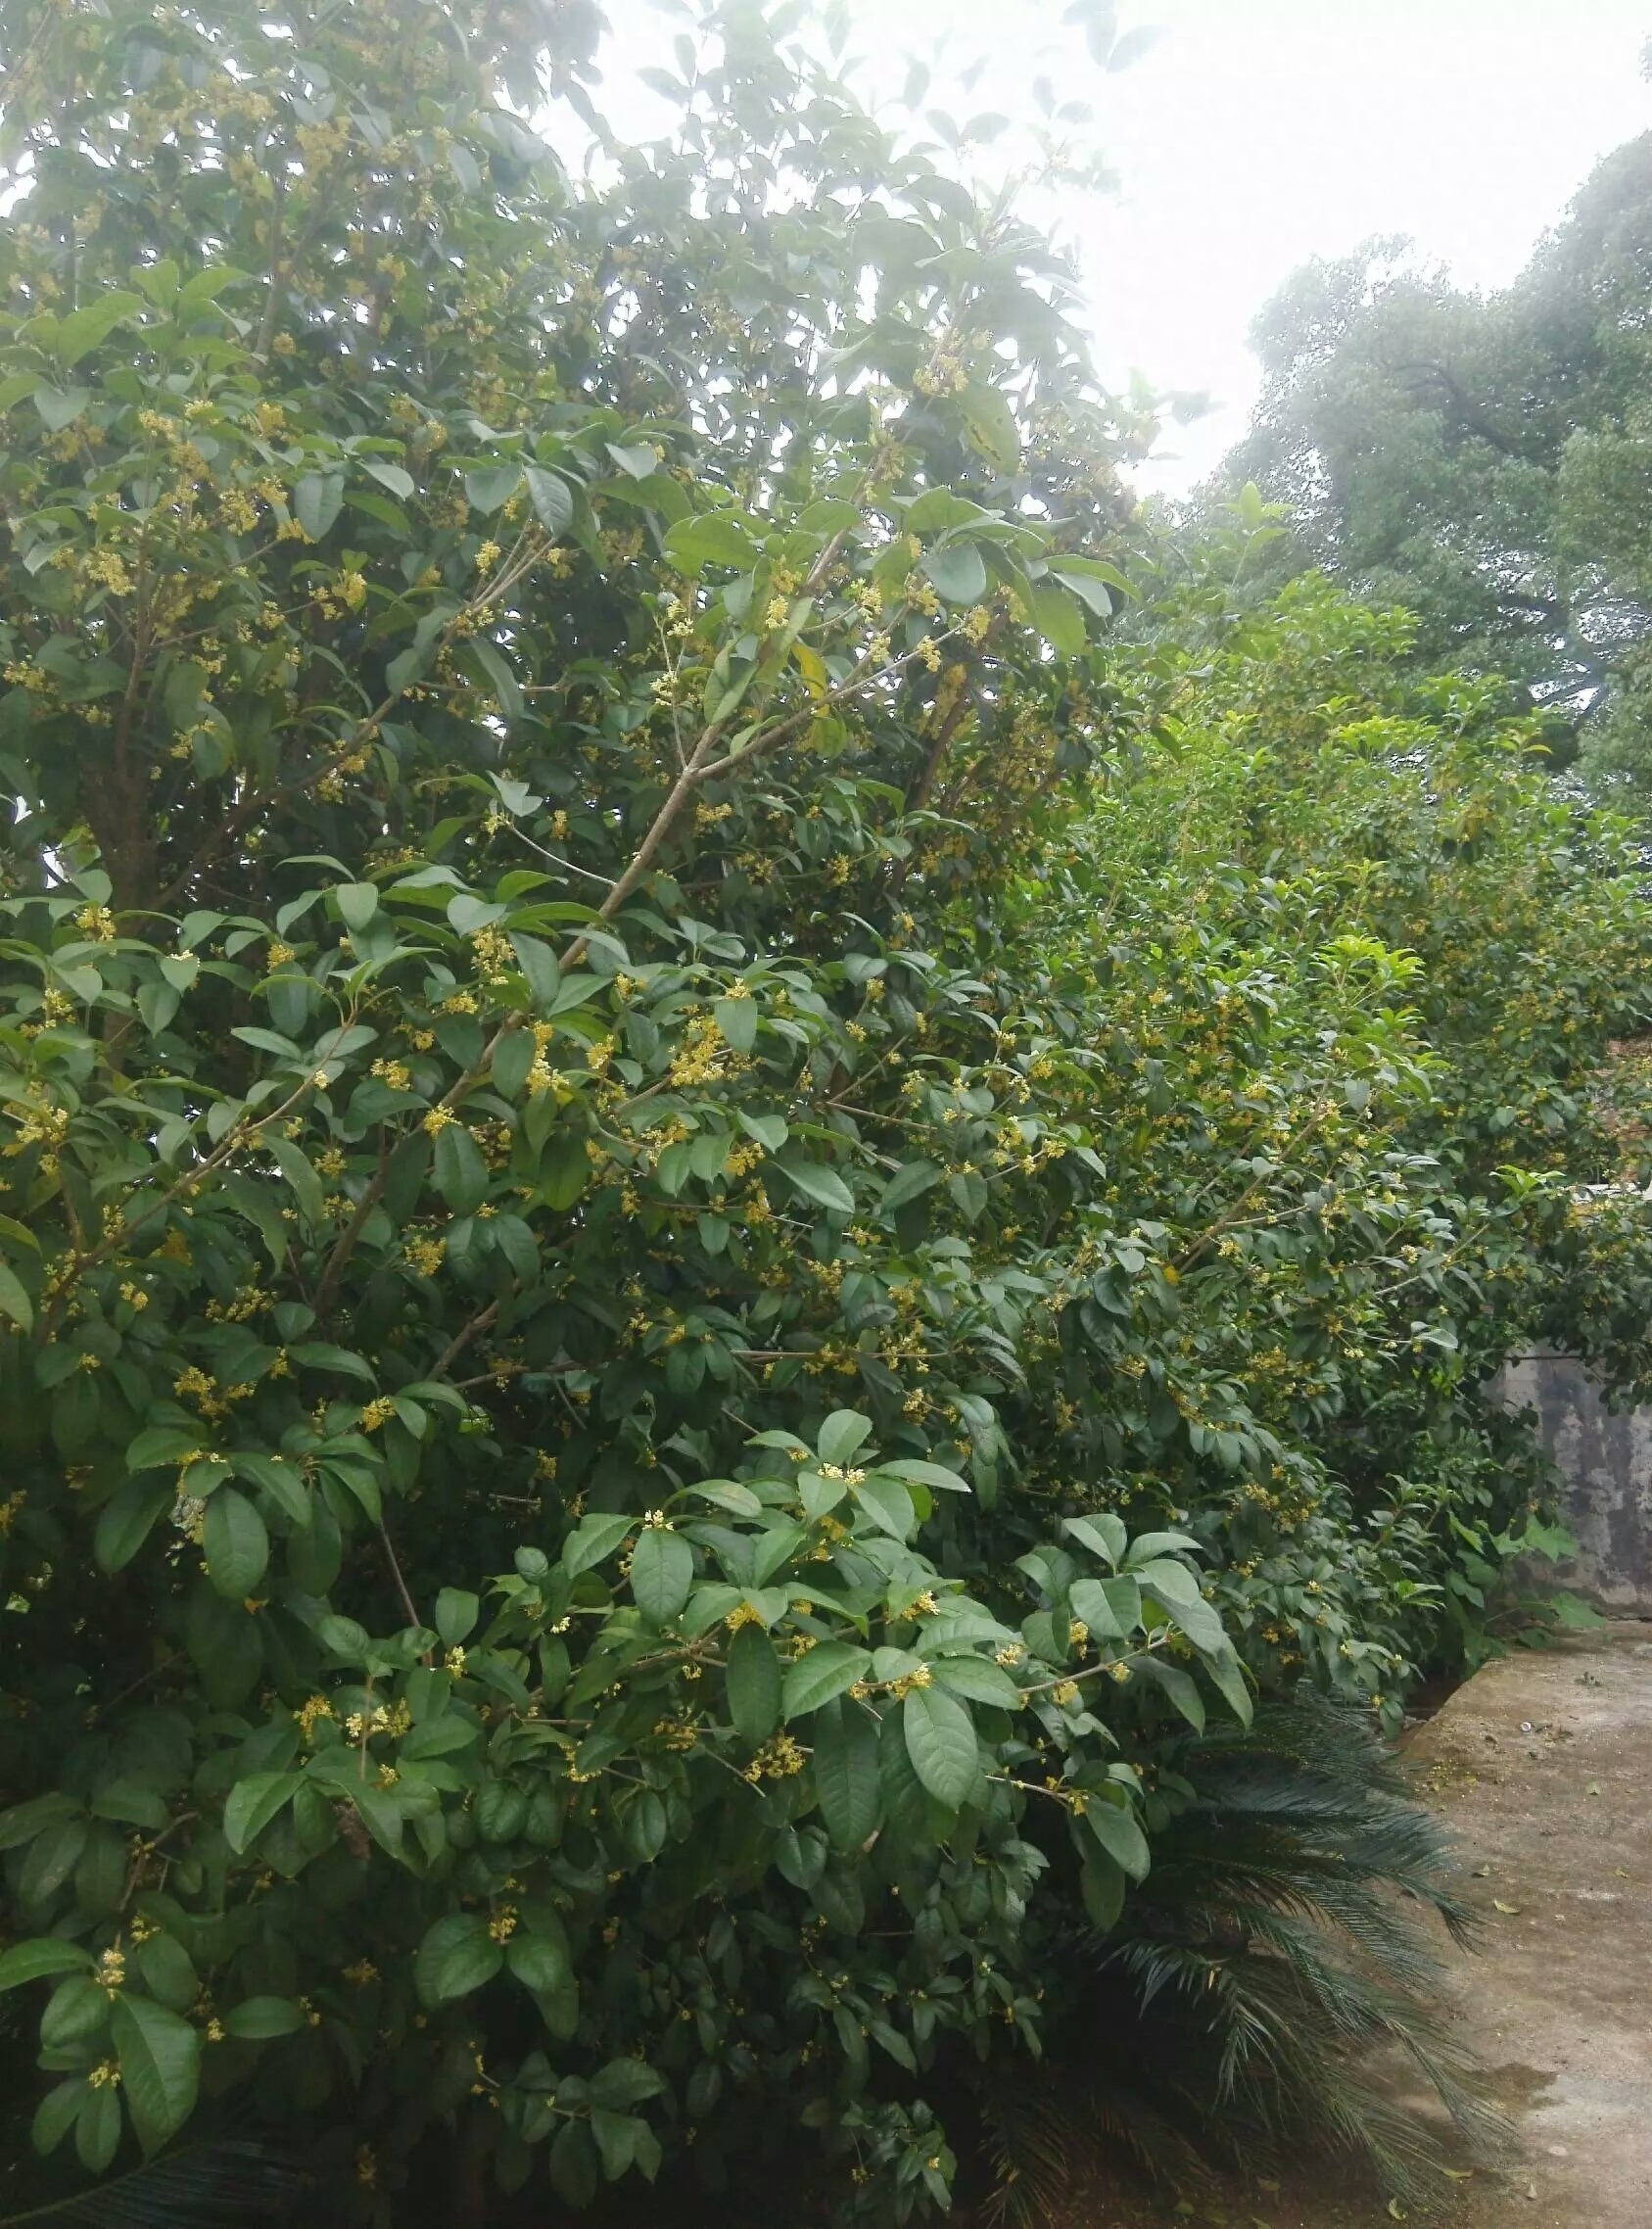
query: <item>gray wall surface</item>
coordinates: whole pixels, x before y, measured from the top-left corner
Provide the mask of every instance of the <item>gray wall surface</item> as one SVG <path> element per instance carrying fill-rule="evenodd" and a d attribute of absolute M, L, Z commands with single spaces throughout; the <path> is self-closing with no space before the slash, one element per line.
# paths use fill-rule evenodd
<path fill-rule="evenodd" d="M 1489 1396 L 1509 1408 L 1535 1410 L 1540 1440 L 1566 1484 L 1560 1516 L 1580 1544 L 1577 1560 L 1553 1568 L 1553 1579 L 1607 1610 L 1652 1616 L 1652 1407 L 1610 1413 L 1585 1368 L 1569 1355 L 1538 1352 L 1508 1365 L 1488 1387 Z"/>

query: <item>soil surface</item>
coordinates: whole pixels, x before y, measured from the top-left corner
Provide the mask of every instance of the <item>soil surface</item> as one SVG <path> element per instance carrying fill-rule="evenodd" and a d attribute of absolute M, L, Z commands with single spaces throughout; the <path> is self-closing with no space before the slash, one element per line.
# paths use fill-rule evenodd
<path fill-rule="evenodd" d="M 1515 2127 L 1509 2154 L 1497 2171 L 1462 2166 L 1434 2215 L 1393 2213 L 1378 2196 L 1336 2186 L 1336 2170 L 1223 2192 L 1219 2201 L 1159 2207 L 1106 2205 L 1075 2229 L 1381 2229 L 1395 2218 L 1430 2219 L 1441 2229 L 1652 2229 L 1652 1625 L 1623 1622 L 1541 1652 L 1521 1650 L 1483 1669 L 1417 1733 L 1406 1755 L 1420 1794 L 1455 1832 L 1473 1900 L 1487 1917 L 1480 1952 L 1453 1962 L 1453 2017 Z"/>

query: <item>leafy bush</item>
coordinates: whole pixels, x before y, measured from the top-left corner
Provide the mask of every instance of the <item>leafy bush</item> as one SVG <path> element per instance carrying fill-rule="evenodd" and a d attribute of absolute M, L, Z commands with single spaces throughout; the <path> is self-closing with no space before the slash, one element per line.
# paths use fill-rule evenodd
<path fill-rule="evenodd" d="M 1394 619 L 1303 593 L 1209 648 L 1117 652 L 1101 638 L 1130 555 L 1115 427 L 1066 317 L 1068 275 L 1034 231 L 883 133 L 793 38 L 732 5 L 680 56 L 682 130 L 651 151 L 614 146 L 586 93 L 595 18 L 384 4 L 167 18 L 117 0 L 101 15 L 9 9 L 5 508 L 3 1258 L 5 1984 L 41 2014 L 33 2142 L 95 2174 L 243 2110 L 294 2127 L 363 2219 L 402 2218 L 412 2185 L 450 2161 L 456 2216 L 481 2219 L 487 2177 L 533 2205 L 690 2163 L 707 2183 L 813 2129 L 854 2212 L 882 2221 L 945 2203 L 956 2133 L 935 2112 L 960 2067 L 1038 2049 L 1043 1992 L 1116 1921 L 1177 1811 L 1181 1745 L 1304 1674 L 1393 1723 L 1473 1556 L 1518 1536 L 1535 1472 L 1507 1481 L 1472 1381 L 1580 1280 L 1565 1172 L 1609 1140 L 1586 1078 L 1628 1007 L 1647 918 L 1613 830 L 1557 809 L 1472 702 L 1392 703 Z M 1462 938 L 1503 922 L 1526 971 L 1471 971 L 1434 931 L 1454 906 Z M 521 120 L 553 95 L 593 147 L 584 183 Z"/>
<path fill-rule="evenodd" d="M 1127 2150 L 1150 2175 L 1182 2187 L 1208 2185 L 1215 2164 L 1263 2172 L 1305 2139 L 1340 2160 L 1375 2168 L 1386 2186 L 1424 2200 L 1438 2185 L 1438 2136 L 1394 2098 L 1395 2065 L 1442 2097 L 1461 2136 L 1488 2157 L 1505 2131 L 1482 2092 L 1468 2052 L 1438 2013 L 1444 1967 L 1419 1921 L 1425 1912 L 1459 1944 L 1473 1937 L 1446 1833 L 1413 1805 L 1368 1721 L 1301 1695 L 1260 1713 L 1252 1729 L 1195 1741 L 1181 1762 L 1186 1796 L 1156 1846 L 1154 1870 L 1104 1959 L 1081 1964 L 1051 2025 L 1058 2077 L 1015 2078 L 981 2093 L 999 2175 L 989 2216 L 1059 2223 L 1087 2176 L 1110 2177 L 1109 2152 Z"/>

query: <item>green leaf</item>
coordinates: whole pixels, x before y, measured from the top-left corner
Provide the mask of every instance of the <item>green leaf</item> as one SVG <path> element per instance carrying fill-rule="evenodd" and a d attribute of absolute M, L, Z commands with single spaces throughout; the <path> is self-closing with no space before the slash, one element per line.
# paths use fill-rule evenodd
<path fill-rule="evenodd" d="M 353 934 L 358 934 L 367 927 L 379 911 L 380 893 L 372 882 L 354 882 L 338 885 L 333 892 L 334 901 L 347 927 Z"/>
<path fill-rule="evenodd" d="M 1180 1532 L 1160 1531 L 1137 1536 L 1130 1543 L 1128 1552 L 1123 1561 L 1125 1571 L 1134 1571 L 1144 1564 L 1182 1553 L 1203 1553 L 1200 1543 L 1189 1536 Z"/>
<path fill-rule="evenodd" d="M 1102 1791 L 1091 1790 L 1088 1795 L 1083 1815 L 1084 1822 L 1105 1853 L 1116 1863 L 1130 1878 L 1139 1881 L 1146 1876 L 1150 1864 L 1149 1844 L 1129 1803 L 1115 1804 Z"/>
<path fill-rule="evenodd" d="M 911 1493 L 901 1480 L 883 1472 L 873 1472 L 852 1489 L 856 1498 L 881 1531 L 901 1541 L 909 1540 L 917 1523 L 917 1511 Z"/>
<path fill-rule="evenodd" d="M 712 1009 L 714 1020 L 721 1034 L 732 1050 L 741 1054 L 750 1053 L 755 1045 L 759 1019 L 756 1002 L 749 998 L 725 998 L 715 1001 Z"/>
<path fill-rule="evenodd" d="M 760 1626 L 746 1623 L 737 1629 L 727 1650 L 725 1680 L 731 1717 L 739 1734 L 754 1747 L 767 1740 L 780 1723 L 782 1684 L 781 1666 L 772 1641 Z"/>
<path fill-rule="evenodd" d="M 786 1142 L 788 1126 L 784 1117 L 777 1114 L 757 1114 L 743 1108 L 735 1111 L 740 1127 L 756 1142 L 764 1147 L 767 1152 L 778 1153 Z"/>
<path fill-rule="evenodd" d="M 511 931 L 510 941 L 536 1006 L 543 1011 L 550 1007 L 561 986 L 560 967 L 548 945 L 526 933 Z"/>
<path fill-rule="evenodd" d="M 546 1933 L 528 1933 L 518 1930 L 506 1945 L 506 1962 L 513 1976 L 532 1991 L 543 1992 L 556 1989 L 565 1983 L 572 1971 L 567 1943 Z"/>
<path fill-rule="evenodd" d="M 849 1464 L 873 1428 L 870 1419 L 853 1410 L 839 1409 L 828 1415 L 820 1430 L 817 1445 L 819 1460 L 841 1468 Z"/>
<path fill-rule="evenodd" d="M 475 1592 L 449 1587 L 441 1589 L 437 1595 L 434 1614 L 436 1629 L 444 1644 L 451 1646 L 464 1642 L 473 1630 L 480 1614 L 480 1600 Z"/>
<path fill-rule="evenodd" d="M 1122 1911 L 1127 1884 L 1123 1869 L 1091 1840 L 1083 1851 L 1081 1867 L 1081 1894 L 1087 1915 L 1098 1931 L 1106 1935 L 1114 1926 Z"/>
<path fill-rule="evenodd" d="M 32 1302 L 18 1276 L 6 1263 L 0 1261 L 0 1312 L 9 1318 L 25 1334 L 32 1332 L 34 1317 Z"/>
<path fill-rule="evenodd" d="M 42 382 L 34 390 L 33 399 L 36 409 L 50 431 L 61 432 L 81 415 L 92 399 L 88 389 L 77 387 L 61 390 Z"/>
<path fill-rule="evenodd" d="M 302 1775 L 286 1772 L 272 1772 L 251 1775 L 233 1784 L 224 1806 L 223 1832 L 230 1849 L 238 1854 L 245 1852 L 261 1832 L 305 1784 Z"/>
<path fill-rule="evenodd" d="M 593 2106 L 590 2113 L 590 2126 L 601 2161 L 604 2178 L 611 2182 L 619 2180 L 637 2160 L 639 2133 L 645 2130 L 645 2124 L 635 2116 L 613 2112 Z"/>
<path fill-rule="evenodd" d="M 561 1561 L 568 1576 L 572 1578 L 603 1561 L 616 1550 L 637 1524 L 636 1516 L 602 1513 L 588 1515 L 564 1544 Z"/>
<path fill-rule="evenodd" d="M 1163 1690 L 1175 1709 L 1198 1733 L 1204 1731 L 1206 1717 L 1204 1700 L 1196 1682 L 1188 1673 L 1167 1663 L 1159 1656 L 1148 1655 L 1143 1662 L 1143 1668 Z"/>
<path fill-rule="evenodd" d="M 237 1450 L 230 1459 L 236 1474 L 246 1478 L 261 1488 L 292 1522 L 302 1528 L 308 1527 L 313 1515 L 310 1492 L 300 1464 L 253 1450 Z"/>
<path fill-rule="evenodd" d="M 962 412 L 968 442 L 1001 475 L 1013 473 L 1020 462 L 1020 438 L 1011 404 L 1002 392 L 979 383 L 970 383 L 962 399 Z"/>
<path fill-rule="evenodd" d="M 1162 1558 L 1140 1567 L 1130 1574 L 1145 1593 L 1157 1601 L 1191 1643 L 1204 1651 L 1221 1650 L 1227 1638 L 1218 1612 L 1202 1596 L 1196 1577 L 1183 1565 Z"/>
<path fill-rule="evenodd" d="M 1063 565 L 1051 564 L 1051 576 L 1061 583 L 1082 601 L 1093 614 L 1104 619 L 1110 617 L 1113 609 L 1112 596 L 1104 582 L 1085 573 L 1074 571 Z"/>
<path fill-rule="evenodd" d="M 685 1606 L 693 1577 L 693 1554 L 688 1542 L 682 1535 L 657 1525 L 642 1530 L 632 1551 L 630 1578 L 633 1595 L 644 1617 L 655 1627 L 663 1627 L 678 1618 Z"/>
<path fill-rule="evenodd" d="M 307 1342 L 290 1350 L 291 1358 L 308 1367 L 327 1369 L 363 1383 L 370 1389 L 375 1388 L 376 1382 L 372 1369 L 358 1353 L 326 1342 Z"/>
<path fill-rule="evenodd" d="M 905 511 L 903 523 L 909 531 L 920 534 L 939 533 L 953 528 L 990 519 L 996 515 L 946 488 L 936 488 L 925 492 L 913 501 Z"/>
<path fill-rule="evenodd" d="M 182 1944 L 172 1935 L 159 1931 L 135 1949 L 138 1975 L 151 1996 L 173 2011 L 186 2015 L 197 2001 L 201 1987 L 200 1975 Z"/>
<path fill-rule="evenodd" d="M 878 1765 L 878 1724 L 868 1710 L 845 1699 L 835 1699 L 818 1710 L 810 1720 L 814 1780 L 822 1817 L 834 1846 L 845 1853 L 862 1847 L 877 1826 L 881 1809 Z"/>
<path fill-rule="evenodd" d="M 449 1755 L 471 1746 L 479 1739 L 481 1731 L 477 1725 L 456 1711 L 449 1711 L 441 1716 L 421 1721 L 402 1738 L 399 1753 L 401 1757 L 412 1761 Z"/>
<path fill-rule="evenodd" d="M 473 509 L 489 515 L 499 508 L 522 485 L 524 467 L 519 461 L 497 466 L 481 468 L 467 472 L 465 476 L 466 498 Z"/>
<path fill-rule="evenodd" d="M 406 499 L 415 493 L 415 484 L 410 474 L 402 467 L 379 458 L 362 456 L 358 461 L 369 475 L 398 498 Z"/>
<path fill-rule="evenodd" d="M 176 1497 L 173 1482 L 156 1483 L 152 1477 L 130 1479 L 118 1488 L 100 1513 L 94 1537 L 94 1554 L 101 1568 L 112 1573 L 124 1568 L 134 1557 L 163 1512 L 171 1509 Z"/>
<path fill-rule="evenodd" d="M 1225 1641 L 1222 1648 L 1202 1652 L 1202 1659 L 1212 1682 L 1242 1724 L 1248 1726 L 1252 1722 L 1253 1704 L 1241 1662 L 1231 1642 Z"/>
<path fill-rule="evenodd" d="M 301 476 L 293 491 L 292 501 L 293 516 L 311 542 L 320 542 L 338 518 L 343 505 L 346 482 L 342 470 L 323 473 L 310 471 Z"/>
<path fill-rule="evenodd" d="M 541 1166 L 540 1196 L 547 1208 L 556 1212 L 564 1212 L 574 1206 L 588 1188 L 591 1178 L 591 1164 L 582 1135 L 552 1141 L 547 1147 Z"/>
<path fill-rule="evenodd" d="M 1088 1517 L 1067 1519 L 1062 1528 L 1064 1534 L 1087 1547 L 1112 1569 L 1126 1553 L 1127 1536 L 1122 1520 L 1110 1512 L 1101 1512 Z"/>
<path fill-rule="evenodd" d="M 591 2131 L 585 2118 L 564 2120 L 551 2144 L 547 2163 L 548 2175 L 552 2188 L 569 2208 L 579 2213 L 590 2206 L 598 2189 L 599 2162 Z"/>
<path fill-rule="evenodd" d="M 75 2123 L 90 2093 L 89 2085 L 83 2076 L 76 2074 L 60 2083 L 46 2094 L 36 2110 L 31 2124 L 30 2141 L 36 2153 L 44 2156 L 55 2150 Z"/>
<path fill-rule="evenodd" d="M 834 1169 L 816 1163 L 786 1162 L 776 1164 L 805 1198 L 826 1210 L 851 1215 L 855 1210 L 854 1195 L 844 1180 Z"/>
<path fill-rule="evenodd" d="M 440 1128 L 436 1134 L 433 1171 L 436 1188 L 455 1215 L 471 1214 L 484 1201 L 488 1188 L 488 1170 L 473 1137 L 463 1124 L 455 1121 Z"/>
<path fill-rule="evenodd" d="M 819 1642 L 785 1668 L 782 1681 L 782 1714 L 787 1723 L 820 1709 L 868 1675 L 872 1662 L 871 1651 L 857 1645 L 830 1639 Z"/>
<path fill-rule="evenodd" d="M 666 535 L 664 548 L 668 560 L 681 571 L 694 575 L 710 563 L 743 570 L 753 565 L 758 554 L 757 545 L 742 525 L 727 514 L 710 513 L 677 522 Z"/>
<path fill-rule="evenodd" d="M 1092 1638 L 1098 1640 L 1125 1638 L 1134 1628 L 1134 1620 L 1128 1628 L 1118 1618 L 1105 1584 L 1092 1578 L 1084 1578 L 1073 1582 L 1068 1591 L 1068 1599 L 1073 1614 L 1085 1624 Z"/>
<path fill-rule="evenodd" d="M 84 356 L 106 339 L 116 326 L 143 309 L 143 298 L 134 293 L 117 290 L 106 292 L 61 320 L 51 351 L 64 368 L 71 368 Z"/>
<path fill-rule="evenodd" d="M 938 1164 L 927 1160 L 905 1163 L 887 1182 L 879 1199 L 879 1210 L 891 1213 L 941 1182 L 944 1172 Z"/>
<path fill-rule="evenodd" d="M 306 2024 L 306 2015 L 296 1999 L 273 1995 L 248 1997 L 224 2015 L 224 2025 L 228 2034 L 244 2040 L 265 2041 L 296 2032 Z"/>
<path fill-rule="evenodd" d="M 1005 1670 L 989 1659 L 974 1655 L 937 1656 L 932 1665 L 933 1677 L 955 1694 L 991 1707 L 1013 1710 L 1019 1708 L 1021 1699 L 1020 1690 Z"/>
<path fill-rule="evenodd" d="M 155 2152 L 185 2123 L 194 2108 L 198 2087 L 200 2041 L 198 2031 L 182 2016 L 125 1989 L 116 1996 L 112 2012 L 113 2035 L 128 2110 L 136 2135 L 146 2155 Z"/>
<path fill-rule="evenodd" d="M 82 1816 L 82 1806 L 75 1798 L 54 1788 L 43 1794 L 0 1811 L 0 1852 L 21 1847 L 52 1827 Z"/>
<path fill-rule="evenodd" d="M 574 515 L 573 496 L 566 483 L 556 474 L 530 463 L 524 467 L 531 504 L 539 523 L 554 540 L 565 532 Z"/>
<path fill-rule="evenodd" d="M 666 2086 L 662 2076 L 640 2060 L 630 2058 L 610 2060 L 590 2080 L 590 2094 L 593 2103 L 611 2111 L 626 2110 L 663 2092 Z"/>
<path fill-rule="evenodd" d="M 948 602 L 968 606 L 979 603 L 987 592 L 987 574 L 982 556 L 972 543 L 962 542 L 929 549 L 922 558 L 922 569 L 939 594 Z"/>
<path fill-rule="evenodd" d="M 1062 657 L 1081 656 L 1087 645 L 1088 638 L 1082 610 L 1069 593 L 1055 583 L 1039 582 L 1023 590 L 1032 621 L 1038 631 Z"/>
<path fill-rule="evenodd" d="M 958 1811 L 968 1801 L 976 1789 L 980 1775 L 973 1719 L 963 1703 L 945 1689 L 934 1684 L 909 1689 L 902 1704 L 902 1725 L 907 1750 L 915 1771 L 925 1789 L 949 1810 Z"/>
<path fill-rule="evenodd" d="M 878 1464 L 878 1470 L 902 1481 L 920 1484 L 944 1492 L 968 1494 L 972 1491 L 968 1482 L 957 1472 L 949 1467 L 921 1459 L 900 1458 Z"/>
<path fill-rule="evenodd" d="M 324 1219 L 324 1195 L 319 1176 L 311 1163 L 296 1145 L 283 1138 L 266 1134 L 262 1141 L 293 1192 L 305 1220 L 316 1225 Z"/>
<path fill-rule="evenodd" d="M 36 1937 L 18 1943 L 0 1954 L 0 1993 L 31 1981 L 64 1973 L 89 1970 L 92 1963 L 89 1954 L 78 1946 L 50 1937 Z"/>
<path fill-rule="evenodd" d="M 208 1501 L 203 1544 L 208 1574 L 214 1589 L 225 1597 L 238 1600 L 251 1596 L 268 1564 L 269 1544 L 266 1529 L 253 1502 L 233 1487 L 222 1487 Z"/>
<path fill-rule="evenodd" d="M 640 480 L 650 477 L 656 469 L 659 461 L 651 446 L 637 445 L 627 446 L 608 443 L 604 445 L 611 459 L 631 478 Z"/>
<path fill-rule="evenodd" d="M 425 1934 L 414 1960 L 414 1978 L 418 1997 L 427 2009 L 434 2010 L 471 1994 L 495 1976 L 503 1966 L 503 1949 L 490 1936 L 488 1920 L 477 1914 L 453 1914 L 436 1921 Z"/>
<path fill-rule="evenodd" d="M 122 2121 L 118 2096 L 113 2085 L 93 2089 L 88 2082 L 75 2125 L 76 2154 L 82 2167 L 93 2176 L 102 2176 L 113 2161 L 119 2145 Z"/>

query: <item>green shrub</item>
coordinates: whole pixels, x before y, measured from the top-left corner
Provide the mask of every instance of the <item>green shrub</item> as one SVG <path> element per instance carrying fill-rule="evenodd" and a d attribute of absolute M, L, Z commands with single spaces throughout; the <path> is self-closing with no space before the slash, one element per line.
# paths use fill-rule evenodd
<path fill-rule="evenodd" d="M 1534 1474 L 1504 1484 L 1472 1380 L 1564 1294 L 1589 1064 L 1625 1020 L 1647 917 L 1611 831 L 1556 809 L 1483 721 L 1346 694 L 1351 661 L 1381 695 L 1398 623 L 1320 595 L 1288 600 L 1219 653 L 1115 654 L 1101 636 L 1129 556 L 1116 430 L 1066 317 L 1068 275 L 1032 229 L 884 135 L 784 32 L 731 5 L 684 60 L 678 139 L 641 152 L 607 142 L 586 88 L 595 18 L 405 5 L 166 19 L 118 0 L 100 15 L 7 8 L 7 157 L 21 190 L 0 230 L 5 796 L 0 1267 L 6 1934 L 44 2080 L 10 2086 L 40 2150 L 95 2174 L 249 2113 L 293 2130 L 365 2219 L 394 2220 L 437 2169 L 579 2203 L 636 2171 L 720 2180 L 810 2129 L 868 2220 L 943 2204 L 958 2134 L 935 2114 L 960 2067 L 1038 2049 L 1042 1994 L 1118 1917 L 1176 1808 L 1163 1780 L 1191 1732 L 1307 1674 L 1392 1725 L 1471 1553 L 1519 1533 Z M 1469 938 L 1515 887 L 1530 907 L 1530 978 L 1457 976 L 1424 932 L 1452 904 Z M 555 94 L 604 146 L 581 183 L 520 120 Z"/>

